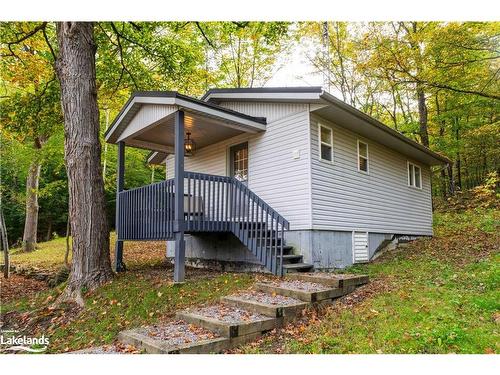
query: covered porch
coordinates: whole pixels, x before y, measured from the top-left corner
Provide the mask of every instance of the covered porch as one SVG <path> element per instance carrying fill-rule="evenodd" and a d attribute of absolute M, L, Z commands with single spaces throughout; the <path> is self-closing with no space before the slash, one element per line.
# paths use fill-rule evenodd
<path fill-rule="evenodd" d="M 245 183 L 234 177 L 207 174 L 200 171 L 185 171 L 185 157 L 190 157 L 199 149 L 245 133 L 258 133 L 266 130 L 266 119 L 250 116 L 179 94 L 175 92 L 137 92 L 131 97 L 106 133 L 106 142 L 118 144 L 117 196 L 116 201 L 116 225 L 117 239 L 115 253 L 115 268 L 117 272 L 125 271 L 123 240 L 156 240 L 175 241 L 174 268 L 174 282 L 183 282 L 185 273 L 185 233 L 229 232 L 236 236 L 257 258 L 261 264 L 273 273 L 279 275 L 283 273 L 283 260 L 284 231 L 289 229 L 289 222 L 280 215 L 248 188 Z M 162 162 L 169 155 L 174 155 L 174 177 L 161 182 L 127 190 L 124 185 L 126 147 L 134 147 L 154 151 L 153 161 Z"/>

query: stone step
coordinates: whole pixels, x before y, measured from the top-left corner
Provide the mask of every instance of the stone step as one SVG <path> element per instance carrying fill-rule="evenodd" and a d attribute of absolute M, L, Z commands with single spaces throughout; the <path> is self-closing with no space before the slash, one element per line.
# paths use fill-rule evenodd
<path fill-rule="evenodd" d="M 284 263 L 283 266 L 284 270 L 286 274 L 291 273 L 307 272 L 311 270 L 313 267 L 313 265 L 305 263 L 289 263 L 291 264 Z"/>
<path fill-rule="evenodd" d="M 340 297 L 346 293 L 342 288 L 331 288 L 327 286 L 317 284 L 315 289 L 308 289 L 310 290 L 301 289 L 288 285 L 286 281 L 282 281 L 275 284 L 271 283 L 257 283 L 256 286 L 259 290 L 268 293 L 274 293 L 298 299 L 302 301 L 313 303 Z"/>
<path fill-rule="evenodd" d="M 294 318 L 308 305 L 308 303 L 289 297 L 280 296 L 284 299 L 284 302 L 278 303 L 268 303 L 277 297 L 270 295 L 266 298 L 259 298 L 259 294 L 255 293 L 254 294 L 226 296 L 221 299 L 222 302 L 228 304 L 247 310 L 275 318 L 283 318 L 281 317 Z M 267 299 L 267 302 L 262 301 Z"/>
<path fill-rule="evenodd" d="M 277 319 L 262 315 L 258 315 L 250 319 L 244 319 L 232 321 L 226 321 L 214 316 L 210 316 L 201 309 L 195 309 L 179 312 L 176 314 L 177 318 L 196 325 L 203 327 L 211 331 L 215 332 L 224 337 L 231 338 L 253 334 L 257 334 L 274 329 L 278 325 Z"/>
<path fill-rule="evenodd" d="M 338 274 L 323 272 L 313 272 L 311 273 L 299 273 L 287 274 L 286 278 L 322 284 L 335 288 L 343 288 L 351 286 L 357 286 L 368 283 L 369 279 L 368 275 L 346 274 Z"/>

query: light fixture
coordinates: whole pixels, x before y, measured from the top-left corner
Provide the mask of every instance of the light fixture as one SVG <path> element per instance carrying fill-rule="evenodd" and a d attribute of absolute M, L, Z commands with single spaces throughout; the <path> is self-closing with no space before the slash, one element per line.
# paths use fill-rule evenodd
<path fill-rule="evenodd" d="M 191 134 L 190 132 L 187 132 L 187 137 L 184 141 L 184 155 L 190 157 L 188 156 L 193 156 L 196 149 L 196 144 L 193 139 L 190 138 Z"/>

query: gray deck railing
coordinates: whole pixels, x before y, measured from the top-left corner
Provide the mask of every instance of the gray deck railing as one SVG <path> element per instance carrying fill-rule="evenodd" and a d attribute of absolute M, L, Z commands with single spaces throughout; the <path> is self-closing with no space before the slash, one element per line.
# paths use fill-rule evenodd
<path fill-rule="evenodd" d="M 194 172 L 184 172 L 184 231 L 189 232 L 231 232 L 254 254 L 261 264 L 277 275 L 282 275 L 283 263 L 284 231 L 289 229 L 289 222 L 244 184 L 234 178 Z M 174 178 L 157 183 L 119 192 L 119 216 L 117 232 L 119 240 L 171 240 L 174 236 Z"/>
<path fill-rule="evenodd" d="M 230 203 L 229 205 L 232 183 L 232 179 L 227 177 L 194 172 L 184 172 L 184 215 L 186 222 L 186 231 L 209 232 L 218 232 L 231 231 L 230 224 L 231 220 Z"/>
<path fill-rule="evenodd" d="M 122 191 L 118 193 L 119 205 L 119 216 L 117 234 L 119 240 L 168 240 L 173 238 L 174 208 L 174 180 L 171 179 L 161 182 L 137 188 Z"/>

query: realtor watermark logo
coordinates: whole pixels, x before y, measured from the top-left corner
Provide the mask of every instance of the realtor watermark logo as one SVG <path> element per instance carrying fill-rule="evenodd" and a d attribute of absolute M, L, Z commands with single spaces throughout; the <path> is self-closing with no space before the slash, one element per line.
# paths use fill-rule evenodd
<path fill-rule="evenodd" d="M 49 338 L 42 334 L 41 336 L 35 337 L 24 335 L 17 335 L 18 331 L 14 330 L 0 330 L 0 352 L 8 353 L 9 352 L 21 352 L 38 353 L 42 353 L 46 351 L 49 344 Z"/>

